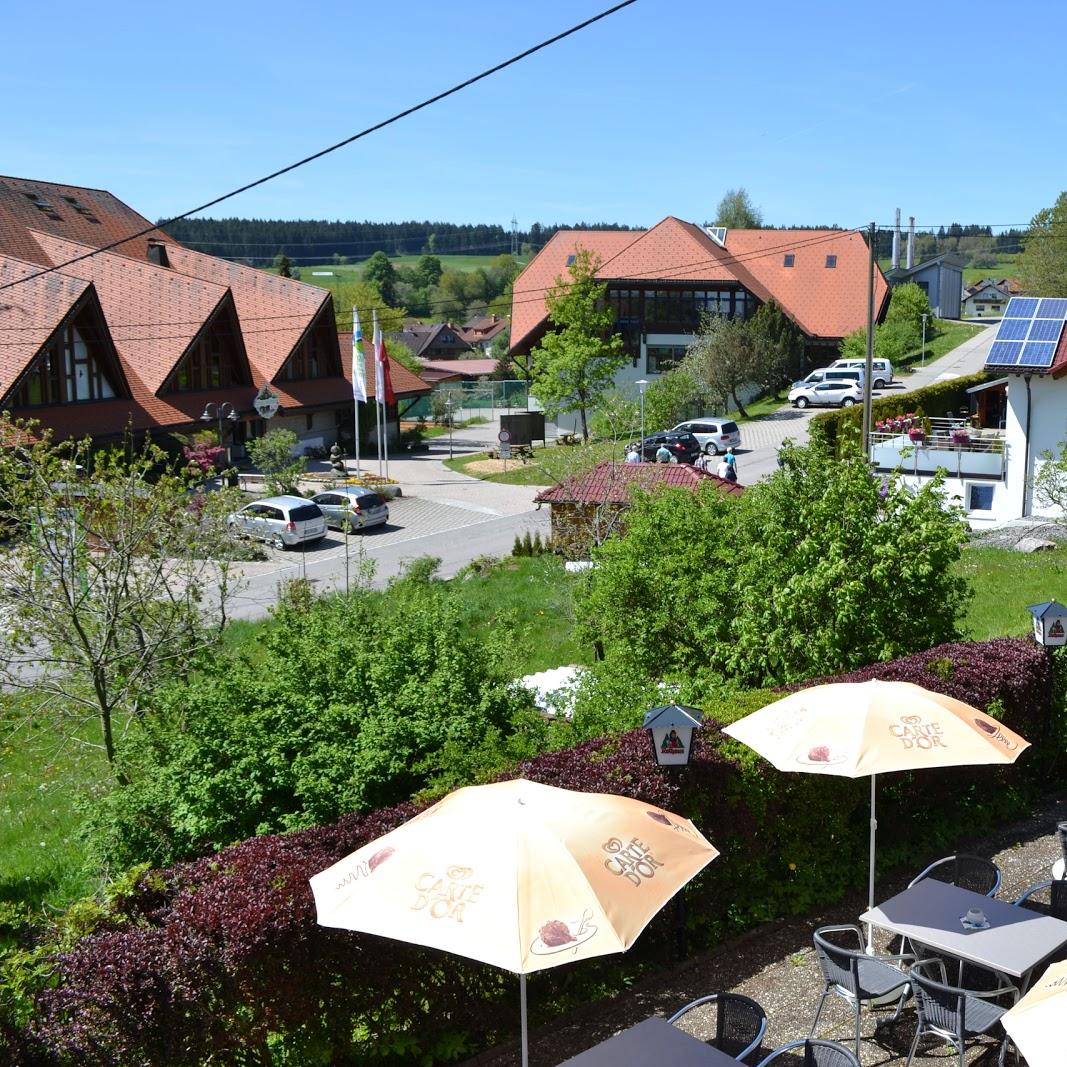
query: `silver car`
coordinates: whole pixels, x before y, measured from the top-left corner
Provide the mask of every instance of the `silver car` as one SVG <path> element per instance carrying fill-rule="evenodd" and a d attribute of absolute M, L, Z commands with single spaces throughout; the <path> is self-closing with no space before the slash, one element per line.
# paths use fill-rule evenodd
<path fill-rule="evenodd" d="M 282 550 L 297 545 L 319 540 L 326 535 L 327 525 L 322 510 L 313 502 L 297 496 L 277 496 L 256 501 L 227 516 L 230 526 L 247 536 L 267 542 Z"/>
<path fill-rule="evenodd" d="M 343 530 L 347 527 L 352 532 L 387 523 L 389 518 L 388 506 L 383 498 L 372 490 L 359 486 L 345 486 L 314 495 L 313 501 L 322 511 L 328 525 Z"/>
<path fill-rule="evenodd" d="M 715 455 L 726 452 L 730 448 L 738 448 L 741 443 L 741 433 L 735 421 L 717 419 L 697 419 L 679 424 L 673 428 L 673 432 L 688 432 L 694 435 L 706 455 Z"/>

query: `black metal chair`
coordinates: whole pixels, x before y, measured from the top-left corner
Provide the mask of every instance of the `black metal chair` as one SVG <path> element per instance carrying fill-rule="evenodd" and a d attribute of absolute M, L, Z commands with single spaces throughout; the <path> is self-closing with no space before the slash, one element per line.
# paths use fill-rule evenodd
<path fill-rule="evenodd" d="M 1059 840 L 1062 855 L 1059 859 L 1055 861 L 1052 867 L 1052 875 L 1053 879 L 1067 879 L 1067 822 L 1062 822 L 1057 824 L 1057 836 Z"/>
<path fill-rule="evenodd" d="M 779 1047 L 770 1053 L 757 1067 L 762 1067 L 803 1048 L 803 1058 L 801 1062 L 804 1067 L 861 1067 L 860 1061 L 847 1047 L 835 1042 L 809 1038 L 804 1040 L 794 1041 Z"/>
<path fill-rule="evenodd" d="M 909 976 L 892 963 L 912 962 L 915 957 L 911 954 L 880 956 L 866 954 L 864 936 L 859 926 L 853 925 L 825 926 L 815 931 L 814 938 L 816 952 L 825 983 L 809 1036 L 814 1037 L 827 997 L 833 994 L 846 1001 L 853 1009 L 855 1017 L 856 1060 L 860 1057 L 862 1004 L 898 998 L 897 1009 L 891 1021 L 896 1021 L 910 992 Z M 855 939 L 855 949 L 837 944 L 826 935 L 847 934 Z M 879 1020 L 875 1026 L 881 1025 L 885 1020 Z"/>
<path fill-rule="evenodd" d="M 668 1019 L 669 1023 L 674 1024 L 689 1012 L 703 1005 L 714 1005 L 716 1019 L 715 1036 L 707 1043 L 741 1062 L 759 1046 L 767 1026 L 767 1017 L 765 1011 L 754 999 L 738 994 L 725 992 L 704 996 L 686 1005 Z"/>
<path fill-rule="evenodd" d="M 941 1041 L 951 1043 L 958 1052 L 959 1067 L 963 1067 L 967 1041 L 992 1036 L 1000 1042 L 999 1065 L 1003 1066 L 1010 1039 L 993 1034 L 1008 1008 L 992 1002 L 998 997 L 1016 996 L 1018 992 L 1014 985 L 986 991 L 976 991 L 948 985 L 945 967 L 940 959 L 918 961 L 912 966 L 910 974 L 916 998 L 918 1022 L 905 1067 L 910 1067 L 922 1036 L 933 1035 Z"/>
<path fill-rule="evenodd" d="M 1030 886 L 1012 903 L 1016 906 L 1026 908 L 1067 921 L 1067 879 L 1054 879 L 1040 882 Z M 1049 894 L 1049 903 L 1033 899 L 1038 894 L 1047 890 Z"/>
<path fill-rule="evenodd" d="M 939 859 L 927 867 L 908 884 L 910 888 L 926 878 L 930 878 L 989 896 L 994 896 L 1001 883 L 1001 872 L 994 862 L 983 857 L 969 854 L 958 854 Z"/>

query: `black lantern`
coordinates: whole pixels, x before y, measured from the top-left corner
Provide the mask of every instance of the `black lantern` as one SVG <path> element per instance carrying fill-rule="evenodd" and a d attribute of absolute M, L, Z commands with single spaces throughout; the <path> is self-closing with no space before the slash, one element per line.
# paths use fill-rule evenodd
<path fill-rule="evenodd" d="M 1029 606 L 1028 609 L 1033 617 L 1033 632 L 1036 641 L 1046 647 L 1064 646 L 1067 641 L 1067 607 L 1054 600 Z"/>
<path fill-rule="evenodd" d="M 675 704 L 650 709 L 646 714 L 642 725 L 649 733 L 655 759 L 660 766 L 675 767 L 687 765 L 690 759 L 694 731 L 702 726 L 702 712 L 696 708 Z"/>

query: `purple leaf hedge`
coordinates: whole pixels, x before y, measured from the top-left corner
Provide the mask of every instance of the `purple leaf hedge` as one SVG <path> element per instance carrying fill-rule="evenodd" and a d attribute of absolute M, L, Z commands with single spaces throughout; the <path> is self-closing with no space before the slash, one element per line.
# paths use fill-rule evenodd
<path fill-rule="evenodd" d="M 0 1029 L 0 1057 L 19 1064 L 191 1067 L 203 1063 L 277 1064 L 279 1049 L 303 1063 L 445 1062 L 490 1044 L 518 1028 L 517 987 L 513 976 L 456 957 L 376 937 L 326 929 L 316 924 L 308 877 L 410 818 L 418 807 L 405 803 L 302 832 L 253 838 L 210 856 L 146 875 L 95 931 L 51 958 L 52 978 L 37 994 L 29 1027 Z M 776 772 L 709 722 L 695 745 L 691 766 L 675 779 L 656 768 L 646 734 L 639 730 L 539 756 L 515 768 L 512 775 L 582 791 L 604 791 L 636 797 L 689 815 L 723 853 L 686 891 L 691 948 L 756 922 L 826 904 L 866 883 L 867 782 Z M 880 860 L 917 866 L 996 818 L 1018 810 L 1020 789 L 1047 772 L 1048 753 L 1065 747 L 1058 725 L 1054 744 L 1028 752 L 1014 768 L 974 768 L 885 777 L 880 789 Z M 1061 719 L 1050 659 L 1029 640 L 948 644 L 892 663 L 878 664 L 837 680 L 898 679 L 912 681 L 989 709 L 1027 737 L 1044 738 Z M 627 973 L 664 961 L 673 949 L 678 911 L 669 907 L 650 926 L 630 953 L 543 972 L 531 978 L 531 1004 L 542 1016 L 601 993 Z"/>

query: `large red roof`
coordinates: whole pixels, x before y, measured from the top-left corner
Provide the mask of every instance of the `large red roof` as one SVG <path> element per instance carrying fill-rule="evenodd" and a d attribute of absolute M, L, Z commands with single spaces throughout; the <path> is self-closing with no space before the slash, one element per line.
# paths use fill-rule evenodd
<path fill-rule="evenodd" d="M 660 486 L 682 487 L 697 490 L 703 483 L 712 482 L 723 492 L 739 496 L 744 487 L 686 464 L 637 463 L 633 464 L 603 461 L 590 470 L 571 477 L 536 495 L 535 502 L 552 504 L 571 503 L 577 504 L 628 503 L 633 487 L 650 490 Z"/>
<path fill-rule="evenodd" d="M 849 230 L 728 230 L 722 246 L 701 227 L 669 216 L 648 231 L 558 231 L 518 277 L 513 286 L 512 347 L 521 349 L 532 344 L 547 322 L 545 295 L 566 272 L 568 258 L 580 248 L 593 252 L 602 262 L 596 274 L 599 280 L 650 285 L 662 281 L 677 282 L 738 283 L 763 301 L 774 298 L 809 337 L 838 338 L 866 325 L 868 254 L 864 236 Z M 889 288 L 880 270 L 876 272 L 876 309 L 883 304 Z M 827 267 L 828 256 L 836 257 L 834 267 Z M 792 256 L 792 266 L 785 266 L 785 255 Z"/>

